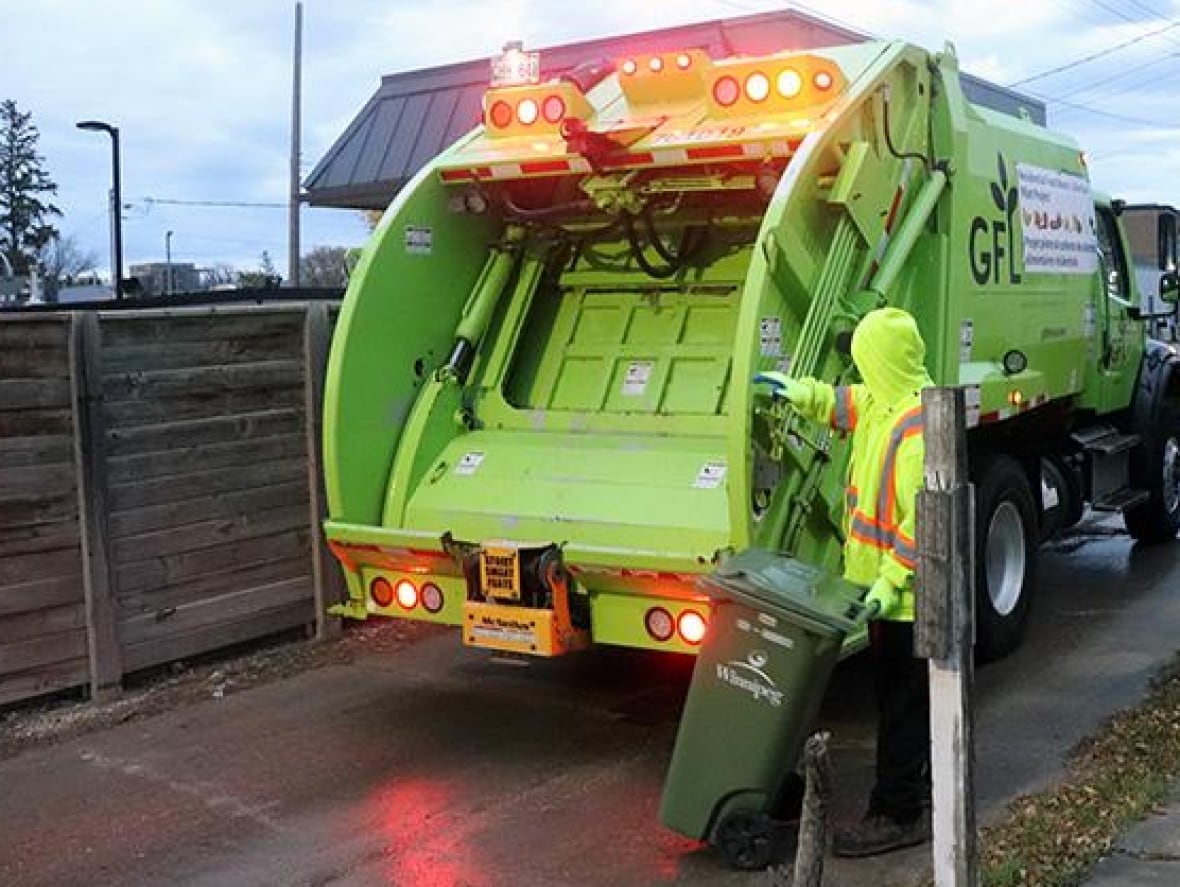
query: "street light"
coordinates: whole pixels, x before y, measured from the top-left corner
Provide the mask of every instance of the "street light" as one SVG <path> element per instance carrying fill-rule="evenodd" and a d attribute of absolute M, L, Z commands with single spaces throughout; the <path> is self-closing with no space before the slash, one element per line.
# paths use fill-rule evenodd
<path fill-rule="evenodd" d="M 165 237 L 166 259 L 166 274 L 165 289 L 166 295 L 171 296 L 173 291 L 173 279 L 171 249 L 171 239 L 173 235 L 173 230 L 167 230 Z"/>
<path fill-rule="evenodd" d="M 121 198 L 119 137 L 118 128 L 102 121 L 92 120 L 85 120 L 77 123 L 77 128 L 88 131 L 106 132 L 110 137 L 112 148 L 112 190 L 111 194 L 112 230 L 112 257 L 114 285 L 116 299 L 121 299 L 123 295 L 121 212 L 122 207 Z"/>

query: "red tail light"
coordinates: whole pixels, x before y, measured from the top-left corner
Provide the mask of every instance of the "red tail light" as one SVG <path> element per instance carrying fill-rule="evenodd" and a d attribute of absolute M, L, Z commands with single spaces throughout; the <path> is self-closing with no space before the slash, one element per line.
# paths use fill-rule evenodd
<path fill-rule="evenodd" d="M 676 61 L 677 67 L 682 70 L 686 70 L 692 66 L 692 56 L 686 53 L 682 53 L 677 56 Z"/>
<path fill-rule="evenodd" d="M 663 69 L 664 65 L 663 59 L 658 56 L 653 56 L 649 61 L 648 65 L 650 70 L 654 73 L 658 73 Z"/>
<path fill-rule="evenodd" d="M 395 596 L 394 589 L 391 583 L 383 577 L 377 577 L 370 583 L 370 595 L 374 603 L 378 606 L 384 608 L 393 604 Z"/>
<path fill-rule="evenodd" d="M 707 629 L 707 622 L 704 616 L 694 610 L 686 610 L 680 614 L 677 625 L 680 636 L 687 643 L 695 646 L 703 640 Z"/>
<path fill-rule="evenodd" d="M 732 106 L 738 99 L 741 93 L 741 89 L 736 79 L 725 75 L 716 81 L 713 88 L 713 96 L 715 101 L 720 105 L 724 107 Z"/>
<path fill-rule="evenodd" d="M 816 88 L 822 91 L 826 91 L 832 87 L 834 81 L 832 76 L 829 72 L 821 71 L 815 74 L 813 78 L 813 82 Z"/>
<path fill-rule="evenodd" d="M 417 589 L 411 580 L 403 579 L 397 583 L 396 590 L 396 596 L 398 604 L 405 610 L 411 610 L 417 606 L 419 598 Z"/>
<path fill-rule="evenodd" d="M 621 65 L 622 73 L 626 75 L 634 75 L 638 69 L 638 63 L 633 59 L 628 59 Z"/>
<path fill-rule="evenodd" d="M 512 107 L 506 102 L 501 100 L 494 102 L 490 110 L 489 115 L 491 123 L 498 128 L 504 128 L 511 125 L 513 117 Z"/>

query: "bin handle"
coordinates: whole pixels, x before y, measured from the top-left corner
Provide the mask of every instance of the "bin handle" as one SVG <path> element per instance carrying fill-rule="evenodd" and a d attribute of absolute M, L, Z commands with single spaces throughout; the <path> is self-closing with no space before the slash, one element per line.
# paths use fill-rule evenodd
<path fill-rule="evenodd" d="M 847 612 L 847 617 L 858 624 L 864 624 L 869 622 L 876 618 L 880 612 L 881 606 L 879 601 L 873 601 L 863 604 L 860 602 L 851 603 Z M 860 604 L 858 612 L 856 609 Z"/>

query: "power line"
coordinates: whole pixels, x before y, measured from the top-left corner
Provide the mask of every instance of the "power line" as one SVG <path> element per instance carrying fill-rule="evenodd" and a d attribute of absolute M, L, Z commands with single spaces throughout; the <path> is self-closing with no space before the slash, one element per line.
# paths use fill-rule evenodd
<path fill-rule="evenodd" d="M 1139 35 L 1135 37 L 1075 60 L 1008 84 L 1009 88 L 1018 87 L 1082 65 L 1106 56 L 1147 39 L 1175 29 L 1180 26 L 1180 20 L 1174 20 L 1162 27 Z"/>
<path fill-rule="evenodd" d="M 143 201 L 150 206 L 157 204 L 161 205 L 230 208 L 251 208 L 288 209 L 288 203 L 251 202 L 242 201 L 192 200 L 145 197 Z"/>
<path fill-rule="evenodd" d="M 1039 96 L 1032 94 L 1037 98 L 1049 102 L 1063 105 L 1069 108 L 1129 123 L 1151 127 L 1174 128 L 1174 125 L 1158 120 L 1151 120 L 1124 115 L 1095 108 L 1081 103 L 1077 103 L 1049 96 Z"/>

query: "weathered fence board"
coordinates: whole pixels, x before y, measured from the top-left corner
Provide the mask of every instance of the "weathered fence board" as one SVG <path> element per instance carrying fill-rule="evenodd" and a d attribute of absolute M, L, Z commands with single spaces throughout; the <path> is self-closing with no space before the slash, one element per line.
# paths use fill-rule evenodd
<path fill-rule="evenodd" d="M 158 619 L 166 618 L 169 612 L 183 604 L 217 597 L 226 593 L 227 585 L 226 573 L 208 572 L 191 579 L 175 581 L 163 586 L 151 587 L 140 591 L 125 593 L 119 599 L 120 615 L 129 619 L 148 612 Z M 293 558 L 279 558 L 273 560 L 233 569 L 232 576 L 235 586 L 245 588 L 260 587 L 287 580 L 300 578 L 306 574 L 306 565 Z"/>
<path fill-rule="evenodd" d="M 115 688 L 127 672 L 316 622 L 321 635 L 329 633 L 324 608 L 339 596 L 339 579 L 317 528 L 323 506 L 318 449 L 322 380 L 335 305 L 294 303 L 0 316 L 0 704 L 87 683 L 95 693 Z"/>
<path fill-rule="evenodd" d="M 87 674 L 83 571 L 77 480 L 73 468 L 75 426 L 72 407 L 71 324 L 69 316 L 34 317 L 0 324 L 0 704 L 85 682 Z"/>
<path fill-rule="evenodd" d="M 182 441 L 191 446 L 260 438 L 289 433 L 303 433 L 304 411 L 298 408 L 268 409 L 246 414 L 193 419 L 162 425 L 151 425 L 111 430 L 107 442 L 108 454 L 114 456 L 158 452 L 173 449 Z"/>
<path fill-rule="evenodd" d="M 277 631 L 315 621 L 311 608 L 312 564 L 306 442 L 299 434 L 306 424 L 304 338 L 305 308 L 264 310 L 135 314 L 103 317 L 103 331 L 121 362 L 102 365 L 104 414 L 111 446 L 107 456 L 111 513 L 121 532 L 111 540 L 113 591 L 130 669 L 193 653 L 195 638 L 241 637 L 239 624 L 265 612 L 267 626 Z M 240 435 L 255 416 L 287 406 L 296 422 L 287 444 L 275 447 L 272 433 L 253 441 Z M 300 563 L 301 572 L 283 583 L 286 598 L 277 601 L 252 568 L 268 560 Z M 222 593 L 186 600 L 183 592 L 191 581 L 206 576 L 220 576 Z M 262 349 L 244 345 L 237 361 L 212 365 L 208 356 L 231 342 L 264 342 Z M 288 495 L 262 511 L 241 493 L 280 486 Z M 219 419 L 221 436 L 208 435 L 197 445 L 188 433 L 194 420 Z M 114 451 L 124 431 L 143 439 L 154 428 L 150 448 Z M 125 604 L 126 598 L 165 600 L 147 620 Z M 141 367 L 128 367 L 125 357 L 135 350 L 145 359 Z M 155 473 L 128 472 L 126 465 L 157 468 Z M 196 517 L 201 510 L 218 512 L 212 517 Z M 143 512 L 154 526 L 143 530 Z M 187 365 L 178 360 L 179 353 L 192 358 Z M 124 532 L 139 523 L 139 532 Z"/>

